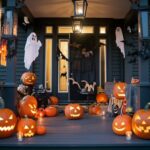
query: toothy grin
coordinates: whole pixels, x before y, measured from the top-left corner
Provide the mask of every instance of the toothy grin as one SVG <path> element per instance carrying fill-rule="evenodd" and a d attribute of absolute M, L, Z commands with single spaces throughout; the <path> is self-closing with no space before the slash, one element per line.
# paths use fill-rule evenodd
<path fill-rule="evenodd" d="M 125 130 L 125 127 L 118 129 L 120 128 L 115 127 L 114 126 L 115 130 L 120 131 L 120 132 Z"/>
<path fill-rule="evenodd" d="M 32 133 L 26 133 L 25 132 L 24 137 L 30 137 L 34 136 L 34 133 L 30 132 Z"/>
<path fill-rule="evenodd" d="M 124 94 L 118 94 L 118 96 L 122 96 L 121 97 L 126 95 Z"/>
<path fill-rule="evenodd" d="M 71 114 L 71 117 L 79 117 L 81 115 L 79 114 Z"/>
<path fill-rule="evenodd" d="M 35 110 L 31 110 L 32 114 L 36 114 L 37 111 Z"/>
<path fill-rule="evenodd" d="M 14 129 L 15 127 L 15 125 L 10 125 L 12 126 L 8 126 L 0 127 L 0 131 L 10 131 Z"/>
<path fill-rule="evenodd" d="M 143 126 L 139 126 L 139 128 L 136 124 L 135 126 L 136 128 L 139 132 L 150 133 L 150 126 L 148 126 L 144 128 Z"/>

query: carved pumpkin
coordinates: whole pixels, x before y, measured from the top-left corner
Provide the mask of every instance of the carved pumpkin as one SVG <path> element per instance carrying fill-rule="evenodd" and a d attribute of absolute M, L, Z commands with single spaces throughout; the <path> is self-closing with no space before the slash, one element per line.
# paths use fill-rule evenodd
<path fill-rule="evenodd" d="M 146 139 L 150 139 L 150 110 L 146 110 L 142 109 L 140 110 L 138 110 L 134 115 L 132 121 L 132 127 L 134 134 L 141 138 Z"/>
<path fill-rule="evenodd" d="M 94 115 L 100 115 L 102 112 L 100 105 L 92 104 L 94 105 L 90 105 L 89 108 L 89 114 Z"/>
<path fill-rule="evenodd" d="M 108 98 L 106 94 L 104 93 L 99 93 L 98 95 L 97 93 L 96 99 L 97 103 L 107 103 L 108 102 Z"/>
<path fill-rule="evenodd" d="M 46 134 L 46 127 L 42 126 L 37 126 L 36 130 L 36 134 L 41 135 Z"/>
<path fill-rule="evenodd" d="M 50 100 L 51 105 L 57 105 L 59 101 L 57 97 L 53 96 L 50 96 L 49 100 Z"/>
<path fill-rule="evenodd" d="M 36 82 L 37 78 L 35 74 L 31 72 L 26 72 L 24 73 L 23 73 L 21 77 L 21 81 L 22 81 L 24 85 L 34 85 Z"/>
<path fill-rule="evenodd" d="M 20 119 L 20 121 L 18 123 L 17 129 L 18 133 L 21 133 L 23 137 L 31 137 L 35 135 L 36 131 L 36 121 L 32 119 L 28 118 L 24 118 Z"/>
<path fill-rule="evenodd" d="M 122 82 L 119 82 L 115 83 L 115 84 L 113 88 L 113 94 L 115 98 L 120 99 L 124 99 L 125 98 L 125 94 L 126 90 L 125 92 L 126 88 L 126 83 Z"/>
<path fill-rule="evenodd" d="M 84 111 L 83 107 L 79 104 L 67 104 L 69 105 L 65 106 L 65 110 L 64 110 L 66 118 L 69 119 L 81 119 L 83 116 L 84 115 Z"/>
<path fill-rule="evenodd" d="M 45 116 L 45 112 L 44 108 L 39 108 L 37 111 L 36 116 L 35 114 L 35 118 L 44 117 Z"/>
<path fill-rule="evenodd" d="M 12 110 L 4 108 L 5 109 L 0 109 L 0 138 L 5 138 L 10 136 L 15 132 L 15 128 L 17 121 L 17 120 L 16 116 Z"/>
<path fill-rule="evenodd" d="M 132 125 L 132 120 L 130 116 L 126 115 L 118 115 L 113 121 L 112 125 L 112 129 L 115 134 L 120 135 L 125 135 L 127 131 L 131 131 L 132 130 L 132 126 L 131 123 Z"/>
<path fill-rule="evenodd" d="M 21 117 L 26 117 L 26 116 L 30 117 L 34 117 L 37 112 L 37 101 L 34 96 L 30 96 L 28 95 L 24 97 L 19 103 L 19 113 Z"/>
<path fill-rule="evenodd" d="M 50 107 L 45 108 L 45 112 L 46 116 L 50 117 L 54 117 L 57 116 L 58 112 L 57 108 L 53 106 L 48 106 Z"/>

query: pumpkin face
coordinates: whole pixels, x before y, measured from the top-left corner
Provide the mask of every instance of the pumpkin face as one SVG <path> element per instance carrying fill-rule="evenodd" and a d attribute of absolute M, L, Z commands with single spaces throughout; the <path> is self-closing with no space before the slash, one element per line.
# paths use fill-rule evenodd
<path fill-rule="evenodd" d="M 124 99 L 125 97 L 126 87 L 126 83 L 122 82 L 118 82 L 117 84 L 116 82 L 113 88 L 113 94 L 115 98 L 120 99 Z"/>
<path fill-rule="evenodd" d="M 51 105 L 57 105 L 59 101 L 57 97 L 53 96 L 52 96 L 49 98 Z"/>
<path fill-rule="evenodd" d="M 126 115 L 118 115 L 113 121 L 112 125 L 112 129 L 115 134 L 120 135 L 125 135 L 127 131 L 131 131 L 132 130 L 131 123 L 132 125 L 132 120 L 130 116 Z"/>
<path fill-rule="evenodd" d="M 37 101 L 34 96 L 30 96 L 28 95 L 24 97 L 19 103 L 19 113 L 21 117 L 26 117 L 26 116 L 30 117 L 34 117 L 37 111 Z"/>
<path fill-rule="evenodd" d="M 94 115 L 100 115 L 102 112 L 101 107 L 98 105 L 91 105 L 89 108 L 89 114 Z"/>
<path fill-rule="evenodd" d="M 42 126 L 37 126 L 36 130 L 36 134 L 41 135 L 46 134 L 46 127 Z"/>
<path fill-rule="evenodd" d="M 108 102 L 108 98 L 106 94 L 104 93 L 99 93 L 101 94 L 97 94 L 96 99 L 97 103 L 107 103 Z"/>
<path fill-rule="evenodd" d="M 132 121 L 132 127 L 133 131 L 135 134 L 136 135 L 141 138 L 146 139 L 150 139 L 150 110 L 146 110 L 142 109 L 144 110 L 138 110 L 134 115 Z"/>
<path fill-rule="evenodd" d="M 57 116 L 58 112 L 57 108 L 53 106 L 50 106 L 46 108 L 45 107 L 45 111 L 44 109 L 46 116 L 50 117 L 54 117 Z"/>
<path fill-rule="evenodd" d="M 9 109 L 0 109 L 0 138 L 3 138 L 11 136 L 14 132 L 15 131 L 15 127 L 17 122 L 16 114 L 15 116 L 14 112 Z"/>
<path fill-rule="evenodd" d="M 68 104 L 65 108 L 64 112 L 65 110 L 65 115 L 67 119 L 81 119 L 82 118 L 84 114 L 84 110 L 82 106 L 79 104 Z"/>
<path fill-rule="evenodd" d="M 24 73 L 23 73 L 21 77 L 21 81 L 22 81 L 24 85 L 34 85 L 36 82 L 37 78 L 35 74 L 31 72 L 26 72 Z"/>
<path fill-rule="evenodd" d="M 22 120 L 21 118 L 19 122 L 18 123 L 18 127 L 17 128 L 19 134 L 20 132 L 23 136 L 24 137 L 31 137 L 35 135 L 36 131 L 36 121 L 32 119 L 24 118 Z"/>

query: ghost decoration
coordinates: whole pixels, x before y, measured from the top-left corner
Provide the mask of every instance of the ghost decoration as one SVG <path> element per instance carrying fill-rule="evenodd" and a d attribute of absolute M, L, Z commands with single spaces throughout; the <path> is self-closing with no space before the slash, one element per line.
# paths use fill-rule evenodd
<path fill-rule="evenodd" d="M 123 30 L 119 27 L 117 27 L 115 32 L 116 34 L 116 43 L 117 47 L 119 47 L 121 51 L 121 54 L 122 52 L 124 59 L 125 57 L 125 52 L 124 43 L 124 39 L 122 31 Z"/>
<path fill-rule="evenodd" d="M 42 45 L 40 41 L 36 39 L 38 38 L 37 37 L 36 33 L 32 32 L 28 37 L 25 45 L 25 49 L 23 50 L 25 50 L 24 59 L 25 68 L 29 70 L 31 65 L 35 60 L 38 56 L 39 54 L 39 50 Z"/>

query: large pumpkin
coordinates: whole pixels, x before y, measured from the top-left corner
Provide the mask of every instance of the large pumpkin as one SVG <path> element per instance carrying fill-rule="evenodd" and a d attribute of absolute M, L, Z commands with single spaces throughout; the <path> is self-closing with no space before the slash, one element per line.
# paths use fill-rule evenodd
<path fill-rule="evenodd" d="M 100 115 L 102 112 L 100 105 L 94 104 L 93 104 L 89 106 L 89 114 L 92 115 Z"/>
<path fill-rule="evenodd" d="M 49 117 L 53 117 L 57 116 L 58 112 L 57 108 L 53 106 L 50 106 L 46 108 L 45 108 L 44 112 L 45 110 L 45 115 Z"/>
<path fill-rule="evenodd" d="M 26 72 L 24 73 L 23 73 L 21 77 L 21 81 L 22 81 L 24 85 L 34 85 L 36 82 L 37 78 L 35 74 L 31 72 Z"/>
<path fill-rule="evenodd" d="M 18 126 L 17 127 L 18 133 L 22 134 L 23 137 L 31 137 L 35 135 L 36 131 L 36 121 L 32 119 L 27 118 L 23 118 L 19 120 L 21 121 L 18 122 Z"/>
<path fill-rule="evenodd" d="M 118 115 L 113 121 L 112 125 L 112 129 L 115 134 L 120 135 L 125 135 L 127 131 L 131 131 L 132 129 L 132 125 L 131 127 L 132 121 L 132 120 L 130 116 L 126 115 Z"/>
<path fill-rule="evenodd" d="M 134 115 L 132 121 L 132 127 L 134 134 L 141 138 L 146 139 L 150 139 L 150 110 L 146 110 L 142 109 L 140 110 L 138 110 Z"/>
<path fill-rule="evenodd" d="M 15 132 L 15 128 L 17 121 L 17 120 L 16 116 L 12 110 L 5 108 L 4 109 L 0 109 L 0 138 L 5 138 L 10 136 Z"/>
<path fill-rule="evenodd" d="M 50 96 L 49 99 L 49 100 L 52 106 L 53 105 L 57 105 L 59 101 L 59 99 L 58 98 L 54 96 Z"/>
<path fill-rule="evenodd" d="M 98 95 L 97 93 L 96 99 L 97 103 L 107 103 L 108 102 L 108 98 L 106 94 L 104 93 L 99 93 Z"/>
<path fill-rule="evenodd" d="M 115 83 L 115 84 L 113 88 L 113 94 L 115 98 L 120 99 L 124 99 L 125 97 L 126 87 L 126 83 L 124 82 L 119 82 Z"/>
<path fill-rule="evenodd" d="M 28 117 L 26 116 L 30 117 L 34 117 L 37 112 L 37 101 L 35 97 L 34 96 L 30 96 L 29 95 L 25 96 L 21 101 L 20 99 L 19 106 L 19 113 L 21 117 Z"/>
<path fill-rule="evenodd" d="M 84 111 L 83 107 L 79 104 L 67 104 L 69 105 L 65 106 L 65 110 L 64 110 L 66 118 L 69 119 L 81 119 L 83 116 L 84 115 Z"/>

